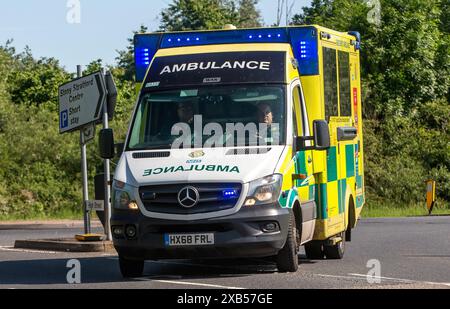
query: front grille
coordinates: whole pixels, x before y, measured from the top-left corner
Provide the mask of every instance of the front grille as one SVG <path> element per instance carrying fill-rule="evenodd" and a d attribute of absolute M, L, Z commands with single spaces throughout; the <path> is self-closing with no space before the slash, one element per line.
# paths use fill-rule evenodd
<path fill-rule="evenodd" d="M 189 184 L 179 184 L 155 185 L 140 187 L 139 192 L 141 200 L 147 211 L 170 214 L 193 214 L 213 212 L 233 208 L 238 200 L 241 193 L 242 185 L 239 183 L 191 183 Z M 199 193 L 199 201 L 193 208 L 185 208 L 178 203 L 178 194 L 185 186 L 191 186 L 197 189 Z M 224 190 L 236 190 L 236 197 L 229 198 L 223 196 Z"/>

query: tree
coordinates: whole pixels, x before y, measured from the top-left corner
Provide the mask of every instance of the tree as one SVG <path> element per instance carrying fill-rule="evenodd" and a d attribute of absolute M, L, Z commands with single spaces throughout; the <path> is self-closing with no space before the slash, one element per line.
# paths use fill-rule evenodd
<path fill-rule="evenodd" d="M 303 8 L 303 13 L 295 15 L 293 19 L 293 24 L 318 24 L 341 31 L 357 30 L 362 34 L 362 48 L 361 52 L 362 66 L 362 77 L 367 89 L 365 100 L 365 116 L 376 116 L 382 118 L 389 115 L 406 115 L 412 112 L 422 103 L 441 98 L 447 96 L 449 83 L 448 58 L 448 48 L 439 29 L 441 25 L 441 0 L 381 0 L 382 11 L 380 27 L 369 22 L 367 17 L 370 9 L 363 0 L 314 0 L 309 8 Z M 446 68 L 444 73 L 441 68 Z"/>
<path fill-rule="evenodd" d="M 262 21 L 260 13 L 256 7 L 258 0 L 200 0 L 196 1 L 188 0 L 175 0 L 169 7 L 161 12 L 162 22 L 161 20 L 160 31 L 204 30 L 213 29 L 220 29 L 226 24 L 233 24 L 241 28 L 254 27 L 258 27 L 262 25 Z M 119 74 L 117 77 L 127 81 L 134 81 L 135 74 L 133 37 L 126 39 L 129 43 L 126 49 L 117 51 L 118 55 L 116 58 L 117 64 L 117 69 L 122 69 L 115 72 Z M 148 32 L 148 28 L 142 24 L 140 29 L 132 33 L 134 34 Z"/>
<path fill-rule="evenodd" d="M 245 28 L 260 27 L 262 24 L 262 19 L 259 11 L 256 7 L 258 0 L 239 0 L 239 8 L 238 10 L 239 18 L 237 26 L 241 28 Z"/>
<path fill-rule="evenodd" d="M 167 9 L 163 10 L 161 14 L 161 23 L 160 30 L 167 31 L 202 30 L 220 29 L 226 24 L 233 24 L 238 27 L 256 27 L 261 25 L 261 19 L 259 11 L 256 8 L 257 0 L 195 0 L 174 0 Z"/>
<path fill-rule="evenodd" d="M 17 54 L 14 48 L 9 44 L 0 47 L 0 220 L 15 218 L 28 218 L 63 215 L 81 214 L 81 178 L 79 160 L 79 136 L 75 133 L 59 135 L 58 86 L 74 77 L 59 66 L 58 62 L 51 58 L 34 58 L 30 50 Z M 108 67 L 115 77 L 118 90 L 118 98 L 114 120 L 110 122 L 118 141 L 123 140 L 127 129 L 136 95 L 133 82 L 123 80 L 124 68 Z M 93 145 L 87 148 L 89 172 L 89 178 L 92 182 L 96 168 L 101 160 L 98 155 L 98 145 Z M 83 73 L 88 74 L 103 67 L 103 61 L 99 59 L 90 63 Z M 91 182 L 90 188 L 94 188 Z"/>
<path fill-rule="evenodd" d="M 448 123 L 450 116 L 449 100 L 450 72 L 449 0 L 381 0 L 381 21 L 379 25 L 370 22 L 369 16 L 373 8 L 368 6 L 369 0 L 313 0 L 310 7 L 303 8 L 303 12 L 295 15 L 292 22 L 296 24 L 318 24 L 340 31 L 355 30 L 361 32 L 361 74 L 363 86 L 363 101 L 365 165 L 365 180 L 369 201 L 380 200 L 384 203 L 402 205 L 421 201 L 423 194 L 423 181 L 429 177 L 438 181 L 438 196 L 448 202 L 450 198 L 450 162 L 448 155 L 450 140 L 450 131 Z"/>
<path fill-rule="evenodd" d="M 42 58 L 37 60 L 33 58 L 31 51 L 27 46 L 23 53 L 13 56 L 14 61 L 10 65 L 7 71 L 8 81 L 8 88 L 12 101 L 16 104 L 24 104 L 40 106 L 53 110 L 57 109 L 58 86 L 71 79 L 71 75 L 64 71 L 59 65 L 59 61 L 54 58 Z M 15 51 L 13 49 L 9 51 Z"/>
<path fill-rule="evenodd" d="M 134 81 L 135 74 L 134 55 L 134 47 L 133 38 L 135 34 L 140 33 L 144 33 L 148 32 L 148 28 L 142 24 L 139 30 L 133 32 L 133 37 L 127 39 L 128 45 L 125 50 L 121 50 L 117 51 L 118 55 L 116 58 L 117 64 L 117 68 L 122 69 L 122 73 L 117 77 L 127 81 Z"/>
<path fill-rule="evenodd" d="M 237 12 L 233 1 L 213 0 L 200 0 L 196 1 L 188 0 L 174 0 L 172 4 L 166 9 L 161 12 L 161 24 L 160 29 L 164 31 L 204 30 L 217 28 L 221 28 L 223 25 L 235 22 L 237 19 Z"/>

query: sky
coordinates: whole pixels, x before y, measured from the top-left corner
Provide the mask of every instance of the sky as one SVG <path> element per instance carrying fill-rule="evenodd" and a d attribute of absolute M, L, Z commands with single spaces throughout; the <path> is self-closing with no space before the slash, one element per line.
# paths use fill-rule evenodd
<path fill-rule="evenodd" d="M 9 0 L 0 2 L 0 45 L 4 45 L 8 39 L 13 39 L 13 45 L 19 53 L 28 45 L 35 57 L 55 57 L 70 72 L 75 72 L 77 64 L 86 65 L 95 59 L 103 59 L 105 64 L 115 64 L 116 50 L 123 50 L 128 45 L 127 38 L 131 37 L 133 31 L 139 29 L 142 24 L 146 25 L 150 31 L 157 30 L 160 22 L 160 12 L 170 4 L 172 0 L 108 0 Z M 258 7 L 266 25 L 276 23 L 277 0 L 260 0 Z M 300 13 L 302 7 L 310 4 L 311 0 L 295 0 L 293 13 Z M 79 2 L 79 15 L 72 15 L 78 11 L 74 5 Z"/>
<path fill-rule="evenodd" d="M 131 37 L 133 31 L 139 29 L 142 24 L 147 25 L 150 31 L 157 30 L 160 22 L 160 12 L 170 4 L 172 0 L 88 0 L 3 0 L 0 5 L 0 45 L 4 45 L 8 39 L 13 39 L 13 45 L 19 53 L 28 45 L 35 57 L 55 57 L 70 72 L 75 72 L 77 64 L 86 65 L 96 59 L 102 59 L 107 64 L 115 64 L 116 50 L 122 50 L 128 45 L 127 38 Z M 258 7 L 267 26 L 276 22 L 277 0 L 260 0 Z M 309 5 L 310 0 L 295 0 L 293 13 L 301 12 L 301 7 Z M 73 5 L 79 3 L 80 11 L 79 20 L 71 13 L 78 12 Z"/>

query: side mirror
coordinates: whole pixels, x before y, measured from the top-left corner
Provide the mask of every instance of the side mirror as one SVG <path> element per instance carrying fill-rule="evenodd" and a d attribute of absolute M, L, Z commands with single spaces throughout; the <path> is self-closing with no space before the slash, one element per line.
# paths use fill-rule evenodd
<path fill-rule="evenodd" d="M 328 124 L 325 120 L 314 120 L 313 122 L 314 136 L 314 146 L 316 150 L 325 150 L 330 148 L 330 136 Z"/>
<path fill-rule="evenodd" d="M 99 138 L 99 142 L 100 156 L 104 159 L 110 159 L 114 158 L 114 143 L 113 130 L 111 129 L 103 129 L 100 131 Z"/>
<path fill-rule="evenodd" d="M 294 137 L 293 144 L 293 150 L 296 152 L 303 150 L 325 150 L 330 148 L 330 137 L 328 123 L 324 120 L 313 120 L 313 128 L 314 136 L 306 136 Z M 314 140 L 314 146 L 307 146 L 305 142 Z"/>
<path fill-rule="evenodd" d="M 116 153 L 117 157 L 119 158 L 121 157 L 124 150 L 125 144 L 126 143 L 117 143 L 116 145 L 115 143 Z"/>

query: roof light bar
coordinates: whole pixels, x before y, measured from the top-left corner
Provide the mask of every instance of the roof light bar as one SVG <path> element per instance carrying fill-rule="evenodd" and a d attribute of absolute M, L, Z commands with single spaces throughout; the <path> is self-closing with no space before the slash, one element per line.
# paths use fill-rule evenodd
<path fill-rule="evenodd" d="M 264 43 L 282 43 L 287 42 L 287 33 L 285 28 L 264 28 L 262 29 L 228 30 L 196 32 L 172 33 L 164 34 L 161 43 L 160 48 L 166 48 L 203 45 L 243 43 L 263 42 Z"/>
<path fill-rule="evenodd" d="M 135 37 L 135 51 L 136 81 L 140 82 L 144 80 L 147 69 L 158 49 L 167 48 L 223 44 L 267 43 L 290 43 L 295 57 L 298 61 L 300 74 L 305 75 L 314 75 L 318 74 L 318 41 L 316 28 L 310 26 L 304 27 L 271 28 L 251 29 L 245 29 L 191 32 L 169 33 L 137 34 Z"/>

